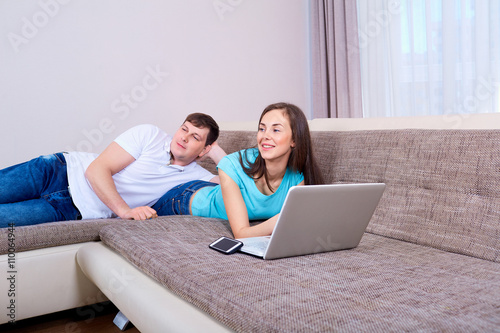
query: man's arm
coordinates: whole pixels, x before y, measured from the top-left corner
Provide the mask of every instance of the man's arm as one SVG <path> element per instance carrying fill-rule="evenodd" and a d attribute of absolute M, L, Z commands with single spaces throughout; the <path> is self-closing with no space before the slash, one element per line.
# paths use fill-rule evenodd
<path fill-rule="evenodd" d="M 205 156 L 213 160 L 215 164 L 216 166 L 222 158 L 228 154 L 219 146 L 217 142 L 213 142 L 209 151 L 208 152 Z M 215 176 L 209 181 L 220 184 L 220 180 L 219 176 Z"/>
<path fill-rule="evenodd" d="M 218 164 L 223 157 L 227 155 L 227 153 L 219 146 L 217 142 L 213 142 L 211 146 L 211 148 L 207 154 L 208 157 L 213 160 L 216 165 Z"/>
<path fill-rule="evenodd" d="M 131 155 L 118 144 L 116 142 L 112 142 L 89 166 L 84 174 L 92 187 L 94 191 L 102 202 L 107 206 L 119 217 L 125 219 L 143 220 L 148 218 L 157 217 L 156 211 L 147 206 L 143 206 L 131 209 L 118 192 L 112 176 L 126 167 L 136 159 Z"/>

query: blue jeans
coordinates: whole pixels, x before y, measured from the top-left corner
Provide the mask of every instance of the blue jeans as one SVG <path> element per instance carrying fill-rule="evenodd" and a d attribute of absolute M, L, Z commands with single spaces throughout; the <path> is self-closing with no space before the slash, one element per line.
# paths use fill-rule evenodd
<path fill-rule="evenodd" d="M 80 213 L 74 205 L 69 192 L 68 186 L 66 161 L 62 152 L 51 155 L 41 156 L 30 161 L 16 165 L 0 170 L 0 228 L 5 228 L 12 224 L 17 227 L 47 222 L 82 219 Z"/>
<path fill-rule="evenodd" d="M 152 207 L 157 212 L 158 216 L 175 215 L 190 215 L 190 200 L 196 191 L 207 186 L 215 186 L 219 184 L 200 180 L 194 180 L 174 187 L 161 197 Z"/>

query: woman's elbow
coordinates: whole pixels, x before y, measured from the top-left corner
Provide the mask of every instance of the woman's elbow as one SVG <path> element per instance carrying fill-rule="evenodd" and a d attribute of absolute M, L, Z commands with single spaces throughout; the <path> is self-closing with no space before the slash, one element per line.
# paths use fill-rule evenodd
<path fill-rule="evenodd" d="M 245 228 L 246 227 L 243 227 L 239 228 L 232 228 L 232 231 L 234 238 L 246 238 L 251 237 L 249 234 L 249 227 Z"/>

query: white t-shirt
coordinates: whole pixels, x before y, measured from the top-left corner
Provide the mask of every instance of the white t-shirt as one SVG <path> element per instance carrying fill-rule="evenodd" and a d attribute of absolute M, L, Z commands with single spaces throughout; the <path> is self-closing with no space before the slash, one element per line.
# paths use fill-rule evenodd
<path fill-rule="evenodd" d="M 186 166 L 170 165 L 170 145 L 172 138 L 159 128 L 153 125 L 139 125 L 128 130 L 114 140 L 119 145 L 135 158 L 135 161 L 113 176 L 113 180 L 120 195 L 131 208 L 142 206 L 152 206 L 164 194 L 173 187 L 179 184 L 198 179 L 208 181 L 215 176 L 194 162 Z M 68 174 L 68 180 L 73 201 L 84 219 L 116 217 L 115 213 L 110 209 L 98 198 L 84 174 L 88 166 L 98 155 L 93 153 L 77 152 L 71 152 L 66 155 Z"/>

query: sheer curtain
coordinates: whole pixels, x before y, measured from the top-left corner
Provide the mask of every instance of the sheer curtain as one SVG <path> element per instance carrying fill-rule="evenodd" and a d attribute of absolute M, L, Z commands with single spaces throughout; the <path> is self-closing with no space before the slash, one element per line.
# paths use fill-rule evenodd
<path fill-rule="evenodd" d="M 312 0 L 310 4 L 311 26 L 311 40 L 313 84 L 312 83 L 313 118 L 338 117 L 362 117 L 361 79 L 359 58 L 357 13 L 356 2 L 352 0 Z"/>
<path fill-rule="evenodd" d="M 433 115 L 500 112 L 499 102 L 500 80 L 500 0 L 357 0 L 358 9 L 359 39 L 364 117 L 389 116 Z"/>

